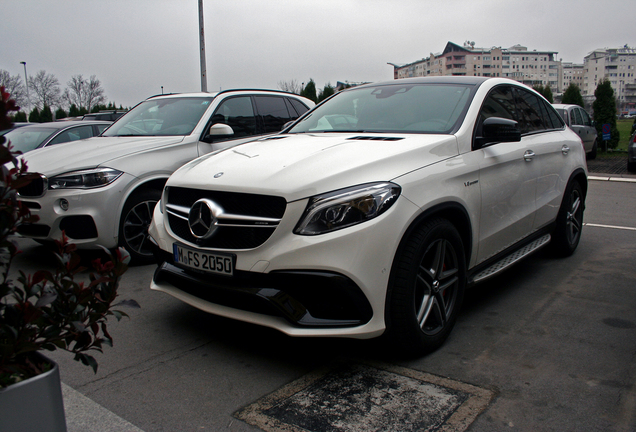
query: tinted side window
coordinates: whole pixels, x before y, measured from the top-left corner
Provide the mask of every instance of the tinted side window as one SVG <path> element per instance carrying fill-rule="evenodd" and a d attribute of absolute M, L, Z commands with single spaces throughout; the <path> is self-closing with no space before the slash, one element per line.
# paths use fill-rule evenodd
<path fill-rule="evenodd" d="M 86 126 L 82 126 L 70 129 L 63 132 L 50 141 L 47 145 L 53 145 L 83 139 L 89 138 L 93 136 L 92 126 L 88 125 Z"/>
<path fill-rule="evenodd" d="M 210 125 L 221 123 L 228 125 L 233 128 L 234 134 L 230 139 L 254 135 L 256 134 L 256 121 L 250 95 L 228 99 L 223 101 L 216 110 L 212 117 Z"/>
<path fill-rule="evenodd" d="M 591 120 L 588 114 L 585 110 L 581 109 L 580 111 L 582 116 L 582 124 L 586 126 L 592 126 Z"/>
<path fill-rule="evenodd" d="M 284 98 L 273 96 L 255 96 L 255 101 L 258 113 L 262 119 L 265 133 L 277 132 L 282 130 L 283 125 L 293 119 L 289 113 Z"/>
<path fill-rule="evenodd" d="M 291 98 L 286 99 L 290 102 L 295 109 L 298 115 L 299 116 L 305 113 L 305 112 L 309 110 L 310 109 L 301 102 L 297 100 L 292 98 Z"/>
<path fill-rule="evenodd" d="M 519 117 L 519 126 L 522 134 L 530 132 L 544 130 L 548 128 L 544 123 L 541 113 L 540 102 L 539 98 L 535 95 L 529 92 L 520 89 L 516 89 L 517 99 L 517 105 Z"/>
<path fill-rule="evenodd" d="M 513 120 L 517 120 L 515 101 L 512 92 L 512 88 L 505 86 L 501 86 L 492 90 L 484 102 L 480 114 L 480 122 L 491 117 L 499 117 Z"/>
<path fill-rule="evenodd" d="M 559 129 L 564 126 L 564 120 L 567 124 L 567 110 L 556 110 L 550 105 L 546 103 L 546 109 L 549 116 L 552 122 L 553 127 Z"/>
<path fill-rule="evenodd" d="M 581 114 L 581 110 L 578 108 L 574 108 L 572 111 L 573 122 L 571 122 L 575 125 L 582 125 L 584 124 L 583 121 Z"/>

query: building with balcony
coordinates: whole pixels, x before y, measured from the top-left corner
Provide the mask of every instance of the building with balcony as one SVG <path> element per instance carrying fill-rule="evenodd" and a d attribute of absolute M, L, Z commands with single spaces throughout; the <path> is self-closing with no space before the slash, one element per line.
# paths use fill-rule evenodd
<path fill-rule="evenodd" d="M 584 58 L 584 69 L 583 84 L 581 87 L 581 92 L 585 100 L 594 100 L 594 93 L 599 82 L 606 77 L 609 81 L 614 91 L 619 111 L 624 112 L 631 112 L 636 111 L 636 49 L 625 46 L 621 48 L 607 48 L 594 50 Z"/>
<path fill-rule="evenodd" d="M 423 76 L 444 76 L 449 75 L 499 77 L 509 77 L 532 87 L 537 85 L 550 86 L 553 92 L 563 92 L 560 70 L 561 62 L 556 60 L 556 51 L 528 51 L 527 47 L 518 45 L 508 48 L 495 47 L 487 48 L 476 48 L 474 42 L 467 41 L 461 46 L 449 41 L 443 52 L 438 54 L 431 53 L 429 57 L 404 65 L 391 64 L 394 68 L 394 79 Z"/>

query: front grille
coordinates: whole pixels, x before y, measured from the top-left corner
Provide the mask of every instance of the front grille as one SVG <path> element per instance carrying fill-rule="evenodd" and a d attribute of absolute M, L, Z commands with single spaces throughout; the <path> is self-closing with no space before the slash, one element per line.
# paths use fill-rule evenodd
<path fill-rule="evenodd" d="M 259 219 L 276 220 L 281 219 L 286 209 L 286 200 L 281 197 L 251 194 L 213 191 L 175 187 L 169 187 L 167 191 L 167 207 L 182 208 L 184 212 L 168 212 L 168 224 L 172 232 L 184 241 L 206 247 L 225 249 L 250 249 L 260 246 L 269 238 L 276 228 L 277 222 L 259 224 Z M 194 203 L 203 198 L 209 199 L 222 208 L 225 214 L 240 217 L 240 220 L 225 219 L 224 223 L 220 224 L 213 236 L 205 240 L 196 238 L 191 232 L 187 218 L 187 213 Z M 254 218 L 251 222 L 245 218 Z"/>
<path fill-rule="evenodd" d="M 48 186 L 48 182 L 45 176 L 40 175 L 39 177 L 34 179 L 28 184 L 18 189 L 18 194 L 22 197 L 39 197 L 43 196 Z"/>

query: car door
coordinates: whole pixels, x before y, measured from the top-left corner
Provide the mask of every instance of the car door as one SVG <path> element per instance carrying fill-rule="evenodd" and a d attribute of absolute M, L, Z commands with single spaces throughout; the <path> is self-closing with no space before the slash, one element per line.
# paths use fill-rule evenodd
<path fill-rule="evenodd" d="M 564 133 L 564 125 L 560 117 L 549 103 L 533 92 L 520 88 L 515 88 L 517 110 L 522 117 L 520 121 L 521 129 L 524 135 L 522 139 L 531 150 L 533 154 L 532 159 L 527 162 L 532 165 L 536 181 L 536 192 L 535 201 L 536 209 L 532 227 L 532 231 L 536 231 L 554 220 L 559 207 L 564 188 L 572 169 L 568 159 L 572 150 L 572 143 Z"/>
<path fill-rule="evenodd" d="M 482 262 L 530 234 L 533 227 L 535 208 L 537 165 L 532 162 L 534 141 L 523 135 L 520 142 L 496 143 L 477 150 L 481 155 L 479 182 L 482 197 L 480 219 L 478 263 Z M 512 85 L 503 85 L 494 88 L 484 102 L 479 115 L 476 135 L 479 135 L 480 122 L 490 117 L 499 117 L 519 121 L 519 114 Z"/>
<path fill-rule="evenodd" d="M 591 121 L 585 111 L 578 107 L 575 107 L 570 110 L 571 124 L 571 129 L 577 133 L 583 141 L 586 152 L 591 152 L 596 136 L 596 131 L 592 132 Z"/>

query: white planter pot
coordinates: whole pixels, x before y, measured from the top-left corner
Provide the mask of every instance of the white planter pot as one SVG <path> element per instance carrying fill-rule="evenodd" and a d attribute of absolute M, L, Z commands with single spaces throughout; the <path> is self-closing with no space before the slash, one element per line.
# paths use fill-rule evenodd
<path fill-rule="evenodd" d="M 52 364 L 53 368 L 49 371 L 0 390 L 0 432 L 67 432 L 59 370 L 58 365 L 41 354 L 36 354 Z"/>

